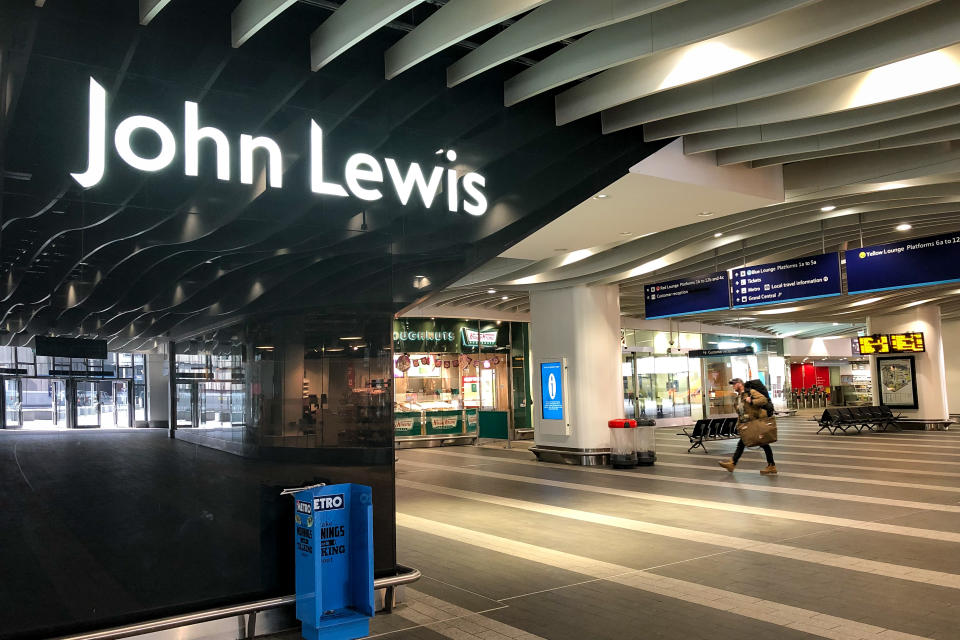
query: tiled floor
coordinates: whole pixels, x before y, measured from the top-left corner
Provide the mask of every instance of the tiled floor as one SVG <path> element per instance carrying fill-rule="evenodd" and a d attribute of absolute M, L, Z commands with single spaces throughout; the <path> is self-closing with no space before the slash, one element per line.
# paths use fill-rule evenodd
<path fill-rule="evenodd" d="M 378 637 L 405 640 L 418 638 L 583 640 L 637 638 L 703 638 L 960 639 L 960 432 L 908 432 L 843 436 L 815 435 L 816 427 L 801 419 L 781 420 L 780 442 L 773 446 L 781 476 L 761 477 L 762 453 L 749 451 L 732 476 L 715 464 L 733 451 L 735 440 L 709 444 L 710 453 L 689 453 L 675 429 L 658 429 L 658 465 L 629 471 L 540 464 L 525 450 L 468 447 L 401 451 L 398 466 L 398 551 L 401 562 L 420 568 L 424 575 L 394 614 L 377 616 L 372 627 Z"/>

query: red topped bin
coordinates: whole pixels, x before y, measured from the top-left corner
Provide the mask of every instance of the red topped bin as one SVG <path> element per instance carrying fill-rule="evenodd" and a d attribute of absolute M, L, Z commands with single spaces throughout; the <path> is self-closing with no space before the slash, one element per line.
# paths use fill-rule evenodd
<path fill-rule="evenodd" d="M 610 456 L 611 464 L 616 468 L 629 468 L 637 465 L 637 458 L 635 438 L 636 421 L 632 419 L 612 419 L 607 422 L 610 429 Z"/>

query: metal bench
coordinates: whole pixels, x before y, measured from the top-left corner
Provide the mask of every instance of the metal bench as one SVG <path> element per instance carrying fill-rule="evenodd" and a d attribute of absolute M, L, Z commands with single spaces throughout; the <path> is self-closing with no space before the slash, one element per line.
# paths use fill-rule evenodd
<path fill-rule="evenodd" d="M 895 427 L 901 420 L 900 416 L 894 416 L 890 408 L 883 406 L 865 406 L 863 407 L 846 407 L 826 409 L 820 417 L 811 419 L 819 424 L 818 433 L 826 429 L 831 435 L 841 431 L 845 434 L 851 429 L 855 429 L 858 434 L 865 430 L 882 432 L 891 427 Z"/>
<path fill-rule="evenodd" d="M 740 438 L 737 429 L 738 417 L 724 417 L 723 418 L 701 419 L 696 422 L 689 432 L 685 427 L 678 435 L 686 436 L 692 445 L 688 448 L 688 453 L 699 446 L 705 453 L 709 453 L 704 443 L 705 440 L 722 440 Z"/>

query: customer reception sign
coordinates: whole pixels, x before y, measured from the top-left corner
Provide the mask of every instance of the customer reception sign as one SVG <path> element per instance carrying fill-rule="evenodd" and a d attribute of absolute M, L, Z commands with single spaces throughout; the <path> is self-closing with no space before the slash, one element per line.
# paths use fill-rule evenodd
<path fill-rule="evenodd" d="M 729 279 L 726 271 L 709 274 L 698 278 L 690 278 L 644 285 L 645 318 L 651 319 L 726 309 L 730 307 Z"/>
<path fill-rule="evenodd" d="M 848 293 L 860 293 L 918 286 L 939 284 L 960 281 L 960 233 L 947 234 L 849 250 L 845 252 Z"/>
<path fill-rule="evenodd" d="M 733 307 L 737 308 L 841 295 L 841 282 L 839 261 L 837 253 L 830 253 L 805 257 L 782 262 L 758 265 L 733 270 L 732 279 Z"/>

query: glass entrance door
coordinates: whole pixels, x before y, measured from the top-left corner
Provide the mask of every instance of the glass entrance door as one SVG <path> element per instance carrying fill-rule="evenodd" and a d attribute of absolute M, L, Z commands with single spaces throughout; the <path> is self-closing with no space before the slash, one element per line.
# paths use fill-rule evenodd
<path fill-rule="evenodd" d="M 176 421 L 178 427 L 199 427 L 199 408 L 198 387 L 197 383 L 177 383 Z"/>
<path fill-rule="evenodd" d="M 113 394 L 115 406 L 115 412 L 116 426 L 121 427 L 131 427 L 130 400 L 130 384 L 125 381 L 116 381 L 111 384 L 113 384 Z"/>
<path fill-rule="evenodd" d="M 62 428 L 66 427 L 66 400 L 63 379 L 41 378 L 20 378 L 22 405 L 21 415 L 23 428 L 41 429 Z"/>
<path fill-rule="evenodd" d="M 99 403 L 100 404 L 98 389 L 99 381 L 83 380 L 75 381 L 76 425 L 79 428 L 100 427 Z"/>
<path fill-rule="evenodd" d="M 21 398 L 19 380 L 18 378 L 3 378 L 3 415 L 5 428 L 17 428 L 21 426 Z"/>

